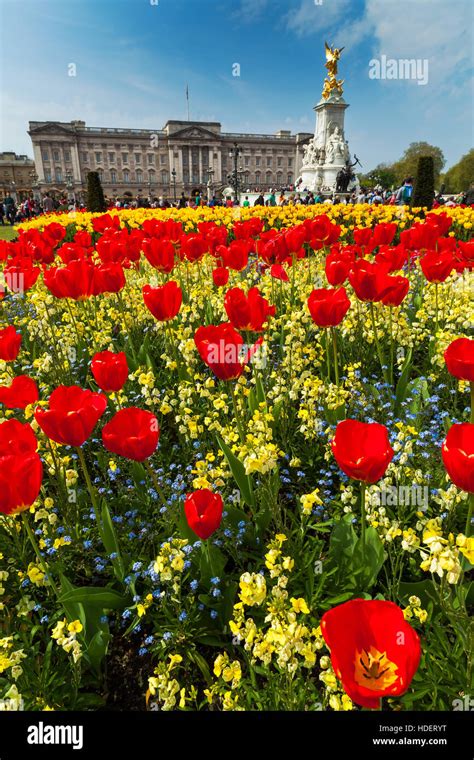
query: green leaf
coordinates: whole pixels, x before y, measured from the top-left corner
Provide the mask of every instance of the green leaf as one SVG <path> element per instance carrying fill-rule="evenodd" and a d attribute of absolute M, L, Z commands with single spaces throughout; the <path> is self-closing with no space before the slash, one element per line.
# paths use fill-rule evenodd
<path fill-rule="evenodd" d="M 265 392 L 262 381 L 260 375 L 256 375 L 256 395 L 257 401 L 260 405 L 260 403 L 265 403 L 266 405 L 266 397 Z"/>
<path fill-rule="evenodd" d="M 110 561 L 112 561 L 114 572 L 118 580 L 122 583 L 125 577 L 125 569 L 121 555 L 118 540 L 106 501 L 104 501 L 102 505 L 101 516 L 101 525 L 99 526 L 102 540 L 109 555 L 114 554 L 118 555 Z"/>
<path fill-rule="evenodd" d="M 108 645 L 111 638 L 110 634 L 100 630 L 94 634 L 86 650 L 86 655 L 92 667 L 97 673 L 100 672 L 100 666 L 107 652 Z"/>
<path fill-rule="evenodd" d="M 108 588 L 92 587 L 76 587 L 69 590 L 62 594 L 59 600 L 63 605 L 77 604 L 98 605 L 103 609 L 124 609 L 131 600 L 126 596 Z"/>
<path fill-rule="evenodd" d="M 245 472 L 245 468 L 238 458 L 234 455 L 229 447 L 217 436 L 217 441 L 226 458 L 236 483 L 240 491 L 242 499 L 246 504 L 252 508 L 255 508 L 255 498 L 252 490 L 251 479 Z"/>
<path fill-rule="evenodd" d="M 79 600 L 71 600 L 68 602 L 62 602 L 67 618 L 71 621 L 79 619 L 85 629 L 86 626 L 86 616 L 84 608 L 82 604 L 80 604 Z M 60 580 L 62 596 L 69 594 L 74 590 L 73 586 L 63 574 L 60 575 Z"/>
<path fill-rule="evenodd" d="M 406 398 L 407 393 L 407 389 L 412 363 L 413 349 L 410 347 L 407 353 L 397 385 L 394 409 L 395 416 L 399 415 L 401 405 Z"/>

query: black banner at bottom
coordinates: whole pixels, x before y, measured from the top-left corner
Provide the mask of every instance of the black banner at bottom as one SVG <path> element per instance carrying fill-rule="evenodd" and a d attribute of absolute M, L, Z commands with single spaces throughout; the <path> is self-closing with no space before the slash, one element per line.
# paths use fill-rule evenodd
<path fill-rule="evenodd" d="M 472 713 L 468 711 L 440 712 L 300 712 L 299 713 L 201 712 L 150 712 L 146 713 L 100 712 L 0 712 L 0 760 L 15 760 L 26 757 L 79 757 L 96 758 L 101 752 L 119 759 L 134 753 L 159 753 L 172 746 L 179 756 L 189 749 L 213 747 L 213 752 L 227 752 L 230 747 L 256 751 L 261 746 L 267 756 L 271 749 L 283 750 L 283 743 L 289 741 L 295 752 L 308 751 L 312 745 L 315 755 L 323 748 L 337 753 L 357 751 L 369 756 L 381 758 L 406 752 L 421 758 L 442 757 L 471 758 L 469 735 L 472 731 Z"/>

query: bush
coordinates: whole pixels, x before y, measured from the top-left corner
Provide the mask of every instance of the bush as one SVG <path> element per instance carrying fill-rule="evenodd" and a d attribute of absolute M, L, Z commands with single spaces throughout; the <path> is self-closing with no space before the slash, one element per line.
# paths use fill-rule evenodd
<path fill-rule="evenodd" d="M 104 212 L 106 209 L 106 205 L 102 186 L 98 172 L 89 172 L 87 176 L 87 200 L 86 204 L 88 212 Z"/>
<path fill-rule="evenodd" d="M 423 207 L 432 208 L 434 196 L 434 161 L 432 156 L 421 156 L 418 161 L 418 166 L 412 200 L 412 207 Z"/>

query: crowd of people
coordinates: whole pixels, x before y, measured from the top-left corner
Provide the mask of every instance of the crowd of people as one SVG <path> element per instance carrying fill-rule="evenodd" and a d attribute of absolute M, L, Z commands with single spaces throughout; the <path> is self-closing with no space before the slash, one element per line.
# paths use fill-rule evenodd
<path fill-rule="evenodd" d="M 273 206 L 327 204 L 357 204 L 366 203 L 370 204 L 409 205 L 412 199 L 413 189 L 413 178 L 408 176 L 397 190 L 388 190 L 378 185 L 372 188 L 361 187 L 348 194 L 324 193 L 305 189 L 299 190 L 283 188 L 279 190 L 258 191 L 257 197 L 248 190 L 244 193 L 240 193 L 240 202 L 231 195 L 209 197 L 197 191 L 188 196 L 183 192 L 177 200 L 171 200 L 164 196 L 149 198 L 138 196 L 134 198 L 125 196 L 121 199 L 105 199 L 107 209 L 148 208 L 191 208 L 224 206 L 228 207 Z M 65 197 L 52 197 L 47 193 L 39 199 L 31 197 L 17 202 L 10 194 L 0 201 L 0 225 L 14 225 L 44 213 L 63 211 L 86 210 L 86 204 L 80 199 L 69 199 Z M 455 195 L 446 195 L 440 191 L 435 194 L 433 208 L 443 206 L 474 205 L 474 182 L 466 192 Z"/>

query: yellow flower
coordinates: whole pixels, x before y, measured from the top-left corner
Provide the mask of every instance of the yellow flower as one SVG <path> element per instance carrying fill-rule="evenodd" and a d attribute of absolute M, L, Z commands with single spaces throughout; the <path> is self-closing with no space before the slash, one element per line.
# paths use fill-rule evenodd
<path fill-rule="evenodd" d="M 82 623 L 78 620 L 76 620 L 72 622 L 67 626 L 69 632 L 71 633 L 75 633 L 76 634 L 82 632 L 83 628 Z"/>
<path fill-rule="evenodd" d="M 309 614 L 309 609 L 306 602 L 303 598 L 291 598 L 290 601 L 295 612 L 300 612 L 304 614 Z"/>

